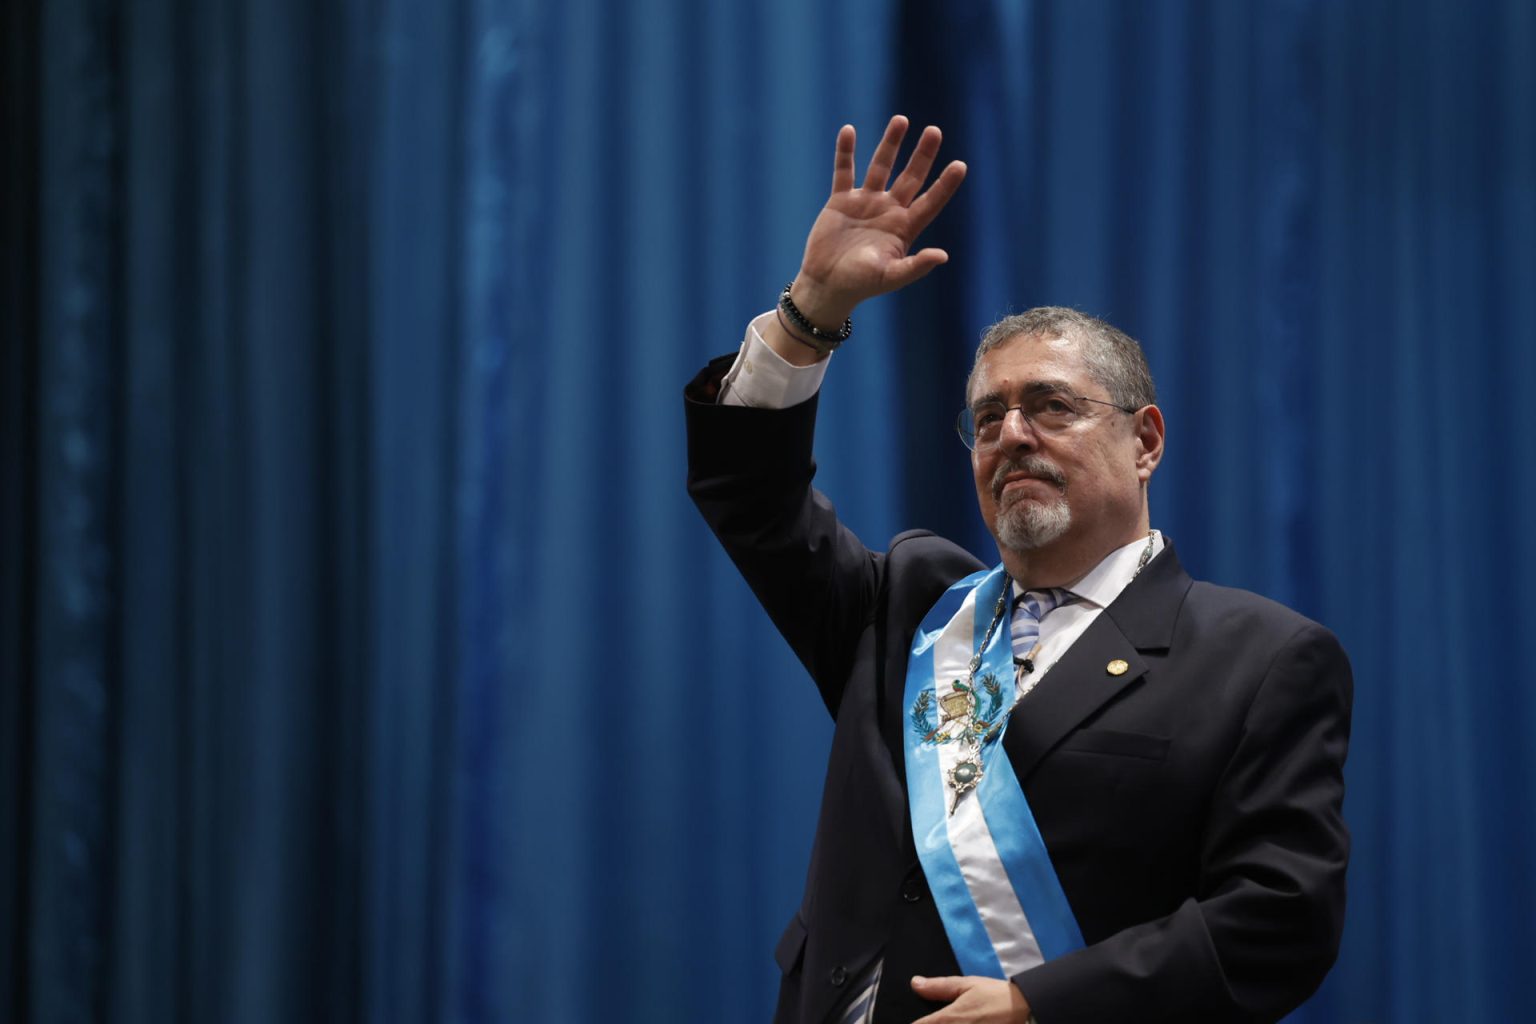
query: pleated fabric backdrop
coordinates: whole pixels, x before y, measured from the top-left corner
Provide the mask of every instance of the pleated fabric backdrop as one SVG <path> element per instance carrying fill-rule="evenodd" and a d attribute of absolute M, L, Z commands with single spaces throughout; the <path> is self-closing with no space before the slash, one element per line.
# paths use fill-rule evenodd
<path fill-rule="evenodd" d="M 1335 628 L 1354 658 L 1358 684 L 1348 814 L 1357 839 L 1344 955 L 1322 991 L 1294 1019 L 1311 1022 L 1518 1019 L 1532 992 L 1525 961 L 1536 942 L 1536 708 L 1522 646 L 1532 621 L 1536 442 L 1527 407 L 1536 377 L 1536 11 L 1526 4 L 1403 0 L 1122 3 L 618 3 L 62 0 L 6 5 L 0 400 L 0 1018 L 21 1022 L 754 1020 L 768 1017 L 776 985 L 771 944 L 798 900 L 830 727 L 814 693 L 684 499 L 680 385 L 783 286 L 826 189 L 836 126 L 854 121 L 867 148 L 892 109 L 940 124 L 972 176 L 933 233 L 953 259 L 916 289 L 870 304 L 828 378 L 818 445 L 820 483 L 872 546 L 908 525 L 932 527 L 988 551 L 952 418 L 978 330 L 1004 312 L 1040 303 L 1075 304 L 1124 326 L 1146 344 L 1171 427 L 1153 512 L 1196 574 L 1276 596 Z"/>

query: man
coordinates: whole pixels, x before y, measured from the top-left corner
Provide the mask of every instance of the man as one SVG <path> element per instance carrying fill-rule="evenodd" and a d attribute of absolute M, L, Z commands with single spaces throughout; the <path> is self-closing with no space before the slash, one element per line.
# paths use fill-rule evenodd
<path fill-rule="evenodd" d="M 988 571 L 960 548 L 922 531 L 897 536 L 886 553 L 867 551 L 811 486 L 815 390 L 858 302 L 912 282 L 948 259 L 941 250 L 910 248 L 960 185 L 966 168 L 954 161 L 924 190 L 941 139 L 926 128 L 902 174 L 890 180 L 907 122 L 892 119 L 858 188 L 854 181 L 854 129 L 845 125 L 837 139 L 832 194 L 808 236 L 802 267 L 775 311 L 753 321 L 739 355 L 716 360 L 688 386 L 690 494 L 818 685 L 836 725 L 805 897 L 775 952 L 783 977 L 776 1021 L 1216 1022 L 1277 1020 L 1313 991 L 1335 959 L 1342 923 L 1348 840 L 1341 813 L 1352 679 L 1344 653 L 1327 630 L 1262 597 L 1192 581 L 1149 521 L 1147 487 L 1164 451 L 1164 423 L 1139 346 L 1111 326 L 1070 310 L 1040 309 L 1001 322 L 982 338 L 961 418 L 981 511 L 997 544 L 1001 564 Z"/>

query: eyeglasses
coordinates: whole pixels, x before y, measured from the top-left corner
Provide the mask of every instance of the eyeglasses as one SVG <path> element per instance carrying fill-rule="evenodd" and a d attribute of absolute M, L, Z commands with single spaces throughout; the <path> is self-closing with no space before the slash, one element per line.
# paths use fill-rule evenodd
<path fill-rule="evenodd" d="M 1089 413 L 1082 403 L 1108 406 L 1128 414 L 1134 413 L 1137 409 L 1052 388 L 1028 392 L 1017 405 L 1009 406 L 1000 401 L 985 401 L 961 411 L 956 421 L 956 429 L 965 445 L 972 450 L 986 450 L 997 446 L 1007 414 L 1017 409 L 1039 434 L 1057 434 L 1069 430 L 1083 420 Z"/>

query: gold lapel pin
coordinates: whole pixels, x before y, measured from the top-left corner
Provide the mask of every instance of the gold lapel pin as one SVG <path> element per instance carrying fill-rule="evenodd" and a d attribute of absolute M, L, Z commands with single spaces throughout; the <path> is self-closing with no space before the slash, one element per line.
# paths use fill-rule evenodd
<path fill-rule="evenodd" d="M 1127 661 L 1120 659 L 1116 659 L 1109 662 L 1106 667 L 1106 671 L 1113 676 L 1120 676 L 1125 674 L 1129 669 L 1129 665 Z"/>

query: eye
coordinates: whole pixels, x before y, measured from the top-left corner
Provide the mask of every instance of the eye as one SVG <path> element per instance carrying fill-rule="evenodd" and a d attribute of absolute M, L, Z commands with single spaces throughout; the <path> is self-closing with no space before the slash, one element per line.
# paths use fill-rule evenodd
<path fill-rule="evenodd" d="M 989 405 L 973 411 L 973 419 L 977 430 L 983 430 L 996 426 L 1001 423 L 1004 418 L 1005 413 L 1001 406 Z"/>
<path fill-rule="evenodd" d="M 1061 430 L 1071 425 L 1078 417 L 1078 410 L 1070 395 L 1057 391 L 1049 391 L 1038 394 L 1031 402 L 1030 416 L 1037 426 L 1046 430 Z"/>

